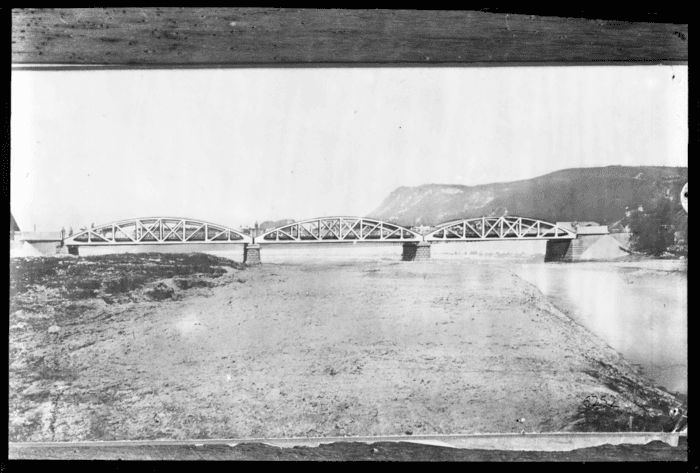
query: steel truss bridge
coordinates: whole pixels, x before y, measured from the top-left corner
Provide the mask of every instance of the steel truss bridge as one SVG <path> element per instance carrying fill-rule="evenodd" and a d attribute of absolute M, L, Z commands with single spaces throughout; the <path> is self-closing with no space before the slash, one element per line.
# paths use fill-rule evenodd
<path fill-rule="evenodd" d="M 154 217 L 150 218 L 139 218 L 110 223 L 91 228 L 65 239 L 65 245 L 93 246 L 108 245 L 155 245 L 205 243 L 241 243 L 248 244 L 253 242 L 252 238 L 235 230 L 207 222 L 192 219 L 165 217 Z"/>
<path fill-rule="evenodd" d="M 502 240 L 571 240 L 577 237 L 576 233 L 570 230 L 552 223 L 534 219 L 511 216 L 504 216 L 500 217 L 483 217 L 453 221 L 441 224 L 432 232 L 424 236 L 424 241 L 428 242 L 435 241 L 479 241 Z"/>
<path fill-rule="evenodd" d="M 532 240 L 572 240 L 577 236 L 574 231 L 545 221 L 521 217 L 505 216 L 501 217 L 484 217 L 452 221 L 440 225 L 430 233 L 423 235 L 398 225 L 363 217 L 323 217 L 297 222 L 273 229 L 254 238 L 235 230 L 207 222 L 184 218 L 162 217 L 138 218 L 109 223 L 85 230 L 66 239 L 64 244 L 70 246 L 151 245 L 206 243 L 272 244 L 281 243 L 378 242 L 400 242 L 407 243 L 453 241 Z"/>
<path fill-rule="evenodd" d="M 361 242 L 418 242 L 423 241 L 423 236 L 404 227 L 373 219 L 361 217 L 321 217 L 293 223 L 268 231 L 255 238 L 255 244 L 278 243 Z"/>

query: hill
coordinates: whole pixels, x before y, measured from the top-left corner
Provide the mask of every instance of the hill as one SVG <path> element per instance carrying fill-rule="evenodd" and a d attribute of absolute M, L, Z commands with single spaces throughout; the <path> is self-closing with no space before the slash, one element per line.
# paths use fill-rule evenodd
<path fill-rule="evenodd" d="M 534 178 L 506 183 L 496 183 L 474 186 L 430 184 L 413 187 L 398 187 L 368 216 L 404 226 L 433 225 L 456 219 L 490 216 L 514 215 L 530 217 L 553 222 L 560 221 L 593 221 L 610 226 L 620 221 L 624 226 L 629 221 L 626 211 L 654 207 L 662 198 L 671 201 L 675 214 L 674 223 L 678 229 L 685 228 L 687 216 L 680 206 L 679 198 L 681 190 L 688 178 L 688 167 L 611 166 L 603 167 L 565 169 Z"/>

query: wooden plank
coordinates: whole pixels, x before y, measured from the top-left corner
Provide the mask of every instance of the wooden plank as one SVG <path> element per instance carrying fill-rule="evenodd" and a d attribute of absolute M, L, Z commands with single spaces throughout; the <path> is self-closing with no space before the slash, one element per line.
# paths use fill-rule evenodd
<path fill-rule="evenodd" d="M 95 8 L 91 9 L 12 9 L 12 61 L 14 65 L 31 64 L 111 65 L 204 67 L 209 66 L 348 64 L 497 64 L 505 62 L 556 62 L 641 61 L 683 62 L 688 60 L 688 25 L 515 15 L 472 11 L 348 10 L 311 10 L 244 8 Z"/>
<path fill-rule="evenodd" d="M 80 444 L 61 446 L 49 446 L 38 444 L 23 447 L 10 443 L 8 450 L 8 459 L 48 459 L 155 460 L 284 460 L 409 461 L 557 461 L 580 462 L 605 461 L 688 461 L 688 438 L 682 438 L 677 446 L 671 446 L 664 442 L 656 441 L 643 445 L 605 445 L 566 451 L 525 451 L 470 449 L 460 449 L 404 442 L 395 443 L 387 442 L 366 443 L 354 442 L 340 442 L 312 447 L 281 448 L 260 443 L 247 443 L 230 446 L 224 444 L 180 445 L 157 445 L 156 441 L 149 445 L 116 446 L 108 445 L 85 446 Z"/>

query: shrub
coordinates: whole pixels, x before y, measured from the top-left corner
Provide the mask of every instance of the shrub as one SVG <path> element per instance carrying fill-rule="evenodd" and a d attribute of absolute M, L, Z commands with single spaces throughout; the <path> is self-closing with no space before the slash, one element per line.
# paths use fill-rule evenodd
<path fill-rule="evenodd" d="M 630 229 L 632 234 L 631 239 L 631 247 L 636 251 L 656 256 L 663 254 L 669 246 L 674 243 L 674 227 L 672 224 L 672 215 L 670 201 L 663 199 L 653 208 L 647 212 L 636 212 L 631 216 Z"/>
<path fill-rule="evenodd" d="M 171 298 L 174 294 L 174 290 L 162 283 L 158 283 L 156 286 L 146 292 L 147 296 L 154 300 L 160 301 Z"/>
<path fill-rule="evenodd" d="M 124 275 L 110 280 L 106 280 L 104 283 L 105 292 L 112 294 L 120 294 L 129 292 L 145 284 L 147 280 L 145 276 L 139 275 Z"/>

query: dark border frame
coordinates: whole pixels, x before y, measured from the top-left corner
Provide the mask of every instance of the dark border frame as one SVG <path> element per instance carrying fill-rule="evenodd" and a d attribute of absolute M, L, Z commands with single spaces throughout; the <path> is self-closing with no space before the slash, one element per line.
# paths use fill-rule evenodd
<path fill-rule="evenodd" d="M 69 67 L 104 65 L 111 67 L 261 67 L 338 65 L 342 66 L 475 65 L 479 66 L 529 63 L 533 65 L 577 63 L 660 63 L 688 61 L 688 24 L 621 21 L 457 10 L 383 10 L 231 8 L 76 8 L 72 9 L 12 9 L 11 61 L 14 67 L 61 65 Z"/>
<path fill-rule="evenodd" d="M 611 19 L 610 10 L 568 12 L 554 16 L 502 13 L 497 11 L 387 10 L 315 10 L 244 8 L 142 8 L 20 9 L 11 9 L 11 70 L 58 70 L 200 68 L 338 67 L 469 67 L 688 64 L 688 23 L 677 23 L 688 17 L 685 11 L 675 10 L 671 17 L 652 13 L 626 12 Z M 9 145 L 1 147 L 5 158 L 5 192 L 9 199 Z M 9 140 L 10 107 L 6 99 L 6 144 Z M 175 458 L 186 458 L 182 451 Z"/>

